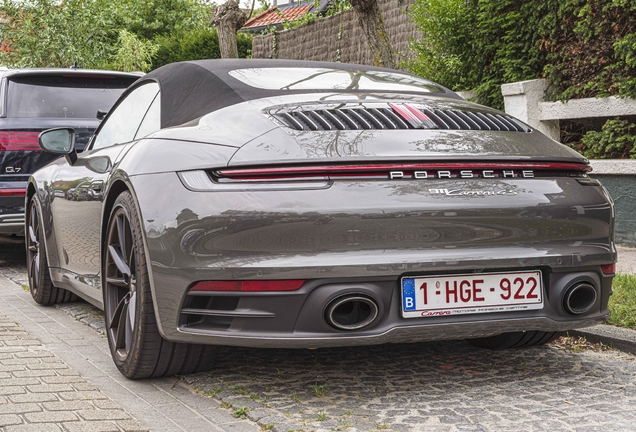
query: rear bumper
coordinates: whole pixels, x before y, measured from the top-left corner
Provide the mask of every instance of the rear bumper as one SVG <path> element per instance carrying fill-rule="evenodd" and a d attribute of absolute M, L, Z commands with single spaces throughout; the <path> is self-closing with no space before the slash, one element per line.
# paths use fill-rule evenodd
<path fill-rule="evenodd" d="M 24 236 L 25 230 L 25 199 L 24 194 L 11 195 L 6 196 L 1 193 L 4 190 L 25 190 L 27 185 L 27 181 L 7 181 L 6 176 L 0 176 L 0 235 L 7 236 Z"/>
<path fill-rule="evenodd" d="M 265 348 L 320 348 L 354 346 L 377 345 L 387 343 L 401 343 L 428 342 L 442 340 L 450 340 L 467 339 L 497 335 L 503 333 L 535 330 L 548 332 L 563 331 L 594 326 L 602 323 L 610 316 L 606 314 L 572 323 L 556 321 L 546 317 L 534 318 L 506 319 L 491 321 L 485 321 L 477 320 L 466 323 L 448 323 L 432 325 L 422 325 L 403 327 L 394 327 L 380 334 L 340 337 L 336 336 L 326 337 L 279 337 L 267 335 L 252 336 L 240 334 L 230 335 L 215 335 L 191 331 L 173 336 L 173 340 L 180 341 L 205 344 Z"/>
<path fill-rule="evenodd" d="M 584 268 L 554 269 L 539 267 L 542 273 L 544 290 L 544 304 L 542 309 L 483 313 L 479 314 L 406 318 L 402 316 L 400 277 L 315 279 L 306 281 L 301 290 L 290 292 L 199 292 L 191 294 L 177 286 L 187 287 L 194 279 L 205 279 L 203 270 L 197 273 L 194 278 L 186 276 L 185 272 L 154 267 L 154 282 L 164 337 L 172 341 L 237 346 L 272 348 L 313 348 L 474 338 L 519 331 L 564 331 L 587 327 L 602 323 L 609 317 L 607 302 L 611 292 L 612 275 L 604 276 L 598 265 Z M 327 324 L 326 313 L 329 305 L 342 296 L 355 294 L 371 299 L 378 305 L 378 316 L 369 326 L 358 330 L 346 331 L 336 329 Z M 580 315 L 567 314 L 563 305 L 566 292 L 578 282 L 591 283 L 596 291 L 596 298 L 590 310 Z M 443 273 L 453 274 L 459 271 L 447 269 Z M 495 272 L 487 268 L 484 273 Z M 427 274 L 440 274 L 439 270 Z"/>
<path fill-rule="evenodd" d="M 25 230 L 25 217 L 24 213 L 16 213 L 12 214 L 0 215 L 0 235 L 7 235 L 24 236 Z"/>

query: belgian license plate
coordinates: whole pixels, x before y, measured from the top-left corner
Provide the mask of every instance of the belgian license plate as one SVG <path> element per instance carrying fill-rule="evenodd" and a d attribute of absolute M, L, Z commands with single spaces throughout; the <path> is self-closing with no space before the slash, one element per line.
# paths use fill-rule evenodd
<path fill-rule="evenodd" d="M 543 291 L 541 271 L 455 275 L 449 276 L 402 277 L 402 316 L 406 318 L 469 314 L 539 309 L 543 308 Z"/>

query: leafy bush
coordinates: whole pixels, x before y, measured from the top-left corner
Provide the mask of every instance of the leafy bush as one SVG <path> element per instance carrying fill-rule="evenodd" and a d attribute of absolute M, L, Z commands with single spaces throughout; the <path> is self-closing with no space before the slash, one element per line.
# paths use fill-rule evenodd
<path fill-rule="evenodd" d="M 299 18 L 294 20 L 287 20 L 283 21 L 283 29 L 286 30 L 294 28 L 317 21 L 320 17 L 315 13 L 306 13 Z M 282 17 L 282 12 L 281 14 L 279 10 L 279 13 Z"/>
<path fill-rule="evenodd" d="M 634 46 L 636 35 L 636 3 L 623 0 L 579 1 L 567 0 L 557 10 L 556 21 L 550 32 L 545 32 L 550 42 L 546 63 L 543 69 L 544 76 L 557 86 L 558 91 L 553 94 L 554 98 L 563 99 L 614 95 L 636 97 Z"/>
<path fill-rule="evenodd" d="M 573 146 L 587 158 L 596 158 L 600 159 L 605 158 L 629 158 L 636 159 L 636 123 L 623 119 L 618 118 L 608 120 L 603 126 L 601 131 L 588 131 L 582 138 L 580 144 Z"/>
<path fill-rule="evenodd" d="M 615 55 L 617 60 L 617 66 L 615 69 L 623 68 L 625 73 L 621 76 L 617 76 L 615 85 L 619 94 L 632 96 L 636 95 L 636 75 L 630 72 L 636 69 L 636 33 L 632 33 L 616 40 L 614 44 Z"/>
<path fill-rule="evenodd" d="M 151 40 L 159 36 L 164 36 L 176 33 L 186 32 L 192 29 L 204 27 L 209 24 L 210 16 L 210 4 L 204 0 L 155 0 L 131 1 L 92 0 L 102 4 L 100 5 L 110 17 L 113 26 L 117 28 L 123 28 L 143 39 Z"/>
<path fill-rule="evenodd" d="M 220 53 L 217 33 L 215 29 L 197 29 L 186 33 L 180 33 L 157 38 L 158 49 L 152 63 L 152 70 L 169 63 L 207 58 L 220 58 Z"/>
<path fill-rule="evenodd" d="M 251 34 L 244 32 L 238 32 L 237 35 L 237 42 L 238 52 L 239 58 L 251 58 L 252 48 L 252 41 L 253 37 Z"/>
<path fill-rule="evenodd" d="M 416 56 L 408 65 L 411 72 L 443 84 L 450 88 L 461 90 L 473 89 L 479 78 L 478 68 L 475 67 L 474 58 L 477 50 L 473 42 L 477 19 L 472 7 L 466 7 L 466 0 L 418 0 L 411 9 L 410 13 L 423 35 L 421 39 L 414 41 Z"/>
<path fill-rule="evenodd" d="M 417 0 L 410 14 L 423 35 L 422 39 L 412 42 L 418 57 L 407 65 L 410 70 L 439 82 L 456 90 L 476 90 L 481 102 L 500 109 L 504 105 L 499 86 L 504 83 L 545 77 L 554 85 L 549 95 L 552 100 L 612 95 L 636 97 L 636 3 L 627 0 Z"/>
<path fill-rule="evenodd" d="M 1 0 L 0 11 L 5 22 L 0 28 L 0 38 L 7 49 L 0 50 L 0 64 L 10 67 L 68 67 L 76 62 L 82 67 L 95 68 L 102 68 L 107 66 L 109 59 L 115 50 L 118 33 L 112 30 L 109 18 L 98 6 L 97 0 L 87 2 L 80 0 L 65 0 L 62 7 L 57 0 L 34 0 L 27 2 L 20 0 Z"/>
<path fill-rule="evenodd" d="M 146 72 L 150 70 L 152 57 L 154 56 L 158 48 L 152 41 L 142 40 L 134 34 L 124 29 L 119 31 L 118 48 L 114 54 L 112 63 L 109 65 L 114 69 L 124 71 L 142 71 Z"/>
<path fill-rule="evenodd" d="M 152 62 L 152 70 L 169 63 L 181 61 L 221 58 L 217 32 L 216 28 L 199 28 L 188 32 L 184 32 L 156 38 L 155 40 L 158 45 L 158 50 Z M 248 56 L 251 52 L 252 44 L 252 36 L 246 33 L 237 33 L 237 41 L 239 57 L 244 58 Z"/>
<path fill-rule="evenodd" d="M 105 69 L 112 68 L 123 70 L 148 70 L 170 62 L 177 61 L 219 57 L 216 30 L 209 29 L 210 5 L 207 0 L 152 0 L 142 1 L 80 0 L 29 0 L 0 0 L 0 13 L 6 21 L 0 28 L 0 37 L 6 49 L 0 50 L 0 64 L 12 67 L 67 67 L 77 62 L 80 67 Z M 251 35 L 238 35 L 239 55 L 246 57 L 251 49 Z"/>

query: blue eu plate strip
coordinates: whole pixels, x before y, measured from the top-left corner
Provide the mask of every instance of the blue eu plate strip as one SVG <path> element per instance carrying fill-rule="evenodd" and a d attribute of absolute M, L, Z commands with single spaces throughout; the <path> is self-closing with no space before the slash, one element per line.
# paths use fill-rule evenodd
<path fill-rule="evenodd" d="M 402 283 L 403 311 L 410 311 L 416 309 L 415 300 L 415 286 L 414 279 L 403 279 Z"/>

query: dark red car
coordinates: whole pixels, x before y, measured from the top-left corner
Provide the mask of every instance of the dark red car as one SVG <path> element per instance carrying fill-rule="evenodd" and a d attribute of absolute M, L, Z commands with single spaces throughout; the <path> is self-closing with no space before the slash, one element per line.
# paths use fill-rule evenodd
<path fill-rule="evenodd" d="M 127 87 L 139 78 L 142 74 L 94 70 L 68 69 L 0 69 L 0 236 L 22 236 L 24 232 L 24 203 L 25 189 L 29 175 L 59 156 L 43 153 L 38 145 L 38 136 L 41 131 L 56 127 L 71 127 L 76 129 L 76 147 L 78 151 L 82 150 L 103 116 Z"/>

